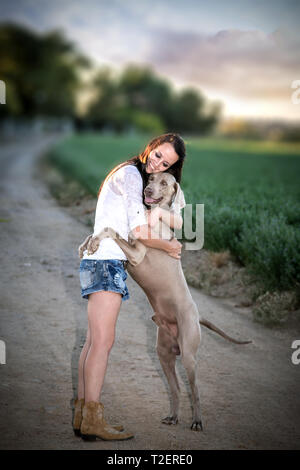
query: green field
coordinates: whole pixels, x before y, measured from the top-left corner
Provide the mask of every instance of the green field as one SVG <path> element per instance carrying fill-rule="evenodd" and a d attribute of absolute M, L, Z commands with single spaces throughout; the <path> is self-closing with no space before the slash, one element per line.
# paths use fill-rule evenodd
<path fill-rule="evenodd" d="M 261 280 L 266 288 L 283 290 L 293 288 L 300 283 L 300 187 L 299 183 L 300 165 L 300 145 L 270 142 L 236 141 L 205 138 L 186 138 L 187 155 L 181 184 L 187 203 L 203 203 L 205 208 L 205 249 L 220 251 L 227 249 L 244 265 Z M 68 177 L 76 179 L 96 196 L 100 184 L 109 170 L 117 164 L 139 153 L 150 140 L 145 137 L 104 136 L 89 134 L 72 136 L 61 142 L 51 151 L 50 158 Z"/>

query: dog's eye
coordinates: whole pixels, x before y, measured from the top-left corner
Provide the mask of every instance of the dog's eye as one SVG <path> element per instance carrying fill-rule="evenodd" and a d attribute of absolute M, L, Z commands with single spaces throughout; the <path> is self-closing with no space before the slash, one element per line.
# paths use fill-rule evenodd
<path fill-rule="evenodd" d="M 166 186 L 167 184 L 165 180 L 162 180 L 161 183 L 162 186 Z"/>

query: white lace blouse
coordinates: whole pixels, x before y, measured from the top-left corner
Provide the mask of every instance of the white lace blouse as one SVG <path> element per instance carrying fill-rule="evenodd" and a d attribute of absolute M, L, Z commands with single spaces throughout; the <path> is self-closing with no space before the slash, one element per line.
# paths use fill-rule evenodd
<path fill-rule="evenodd" d="M 93 235 L 99 234 L 105 227 L 110 227 L 120 234 L 122 238 L 128 240 L 128 236 L 129 232 L 138 226 L 147 224 L 147 220 L 143 203 L 142 190 L 143 192 L 143 183 L 142 178 L 137 168 L 132 165 L 127 165 L 122 167 L 113 173 L 104 184 L 97 202 Z M 125 254 L 112 238 L 106 238 L 100 242 L 99 249 L 92 255 L 88 255 L 86 251 L 82 259 L 116 259 L 125 260 L 127 259 Z"/>

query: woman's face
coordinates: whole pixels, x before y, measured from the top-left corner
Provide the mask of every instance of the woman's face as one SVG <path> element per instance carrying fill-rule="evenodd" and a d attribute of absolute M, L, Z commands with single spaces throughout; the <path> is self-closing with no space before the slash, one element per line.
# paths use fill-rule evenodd
<path fill-rule="evenodd" d="M 179 158 L 177 154 L 174 149 L 173 145 L 169 143 L 163 143 L 150 152 L 146 164 L 146 173 L 156 173 L 161 172 L 166 170 L 176 162 Z"/>

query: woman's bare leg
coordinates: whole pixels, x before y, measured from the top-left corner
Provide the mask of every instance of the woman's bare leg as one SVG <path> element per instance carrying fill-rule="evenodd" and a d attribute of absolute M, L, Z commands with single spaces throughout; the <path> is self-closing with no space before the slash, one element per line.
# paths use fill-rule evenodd
<path fill-rule="evenodd" d="M 80 360 L 85 358 L 83 365 L 84 393 L 84 398 L 86 403 L 90 401 L 98 402 L 102 388 L 106 371 L 109 354 L 114 342 L 115 334 L 115 329 L 116 323 L 120 309 L 122 300 L 121 294 L 107 291 L 101 291 L 89 295 L 88 304 L 88 318 L 89 338 L 87 337 L 86 345 L 88 350 L 83 352 L 83 356 Z M 80 394 L 82 395 L 83 392 L 81 387 Z M 88 349 L 88 343 L 90 343 L 90 347 Z"/>
<path fill-rule="evenodd" d="M 78 367 L 78 396 L 77 394 L 78 399 L 84 399 L 85 394 L 84 393 L 84 366 L 87 355 L 90 348 L 91 343 L 89 327 L 88 327 L 86 339 L 80 355 Z"/>

